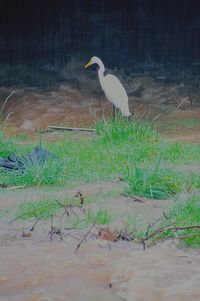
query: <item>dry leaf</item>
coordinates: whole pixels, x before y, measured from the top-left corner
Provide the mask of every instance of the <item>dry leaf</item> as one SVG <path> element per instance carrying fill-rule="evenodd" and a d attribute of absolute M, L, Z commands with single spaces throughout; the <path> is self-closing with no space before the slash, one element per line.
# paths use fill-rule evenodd
<path fill-rule="evenodd" d="M 117 238 L 115 234 L 109 229 L 101 229 L 99 232 L 99 238 L 105 240 L 114 242 L 117 241 Z"/>
<path fill-rule="evenodd" d="M 27 237 L 25 238 L 30 237 L 32 236 L 32 233 L 31 232 L 25 233 L 23 230 L 22 235 L 22 237 Z"/>

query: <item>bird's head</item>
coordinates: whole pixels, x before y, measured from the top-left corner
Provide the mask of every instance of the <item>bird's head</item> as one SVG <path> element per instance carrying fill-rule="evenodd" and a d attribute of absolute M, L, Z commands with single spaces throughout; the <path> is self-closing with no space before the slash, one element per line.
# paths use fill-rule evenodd
<path fill-rule="evenodd" d="M 94 64 L 98 64 L 100 66 L 102 63 L 102 61 L 100 60 L 101 59 L 95 56 L 93 56 L 90 60 L 84 67 L 84 68 L 88 68 L 90 66 Z"/>

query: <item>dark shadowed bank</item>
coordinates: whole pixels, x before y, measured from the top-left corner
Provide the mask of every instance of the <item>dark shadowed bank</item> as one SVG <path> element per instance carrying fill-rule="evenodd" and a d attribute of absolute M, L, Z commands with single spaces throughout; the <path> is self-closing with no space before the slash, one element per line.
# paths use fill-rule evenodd
<path fill-rule="evenodd" d="M 185 0 L 167 1 L 163 0 L 105 1 L 80 0 L 68 1 L 60 0 L 56 1 L 48 0 L 39 1 L 33 0 L 28 1 L 22 0 L 3 0 L 0 7 L 0 81 L 2 85 L 22 84 L 47 86 L 67 79 L 62 70 L 65 65 L 72 61 L 87 61 L 90 56 L 95 55 L 100 56 L 109 68 L 124 69 L 125 74 L 150 70 L 152 74 L 158 69 L 161 77 L 172 72 L 176 78 L 185 78 L 185 69 L 191 69 L 190 73 L 194 78 L 198 77 L 197 65 L 199 64 L 200 52 L 200 20 L 199 16 L 200 2 L 193 0 Z M 75 73 L 76 80 L 79 74 Z"/>

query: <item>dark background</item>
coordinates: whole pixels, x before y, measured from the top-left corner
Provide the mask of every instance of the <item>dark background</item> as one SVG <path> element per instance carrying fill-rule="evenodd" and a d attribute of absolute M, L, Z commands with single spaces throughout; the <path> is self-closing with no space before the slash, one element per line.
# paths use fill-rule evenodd
<path fill-rule="evenodd" d="M 1 0 L 0 5 L 0 65 L 6 65 L 7 83 L 12 76 L 12 81 L 17 83 L 19 79 L 24 80 L 26 71 L 24 66 L 32 66 L 31 70 L 39 70 L 45 65 L 56 69 L 61 68 L 75 56 L 79 55 L 86 61 L 93 55 L 100 56 L 110 67 L 127 68 L 132 64 L 165 64 L 172 63 L 180 67 L 188 64 L 197 62 L 200 58 L 200 1 L 196 0 L 134 0 L 130 1 L 122 0 L 75 0 L 71 1 L 63 0 Z M 13 66 L 17 66 L 13 71 Z"/>

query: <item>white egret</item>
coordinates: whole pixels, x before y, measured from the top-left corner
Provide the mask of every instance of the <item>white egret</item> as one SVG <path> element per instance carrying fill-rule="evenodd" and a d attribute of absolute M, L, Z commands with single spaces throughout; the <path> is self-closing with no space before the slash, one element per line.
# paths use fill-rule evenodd
<path fill-rule="evenodd" d="M 106 75 L 104 75 L 105 69 L 104 65 L 100 58 L 93 56 L 89 62 L 85 65 L 85 69 L 93 64 L 97 64 L 99 66 L 98 73 L 100 84 L 104 92 L 106 97 L 113 105 L 113 114 L 115 119 L 116 112 L 116 108 L 117 108 L 121 111 L 122 115 L 126 117 L 130 117 L 131 115 L 128 104 L 128 97 L 126 92 L 123 86 L 119 80 L 116 76 L 110 74 Z"/>

